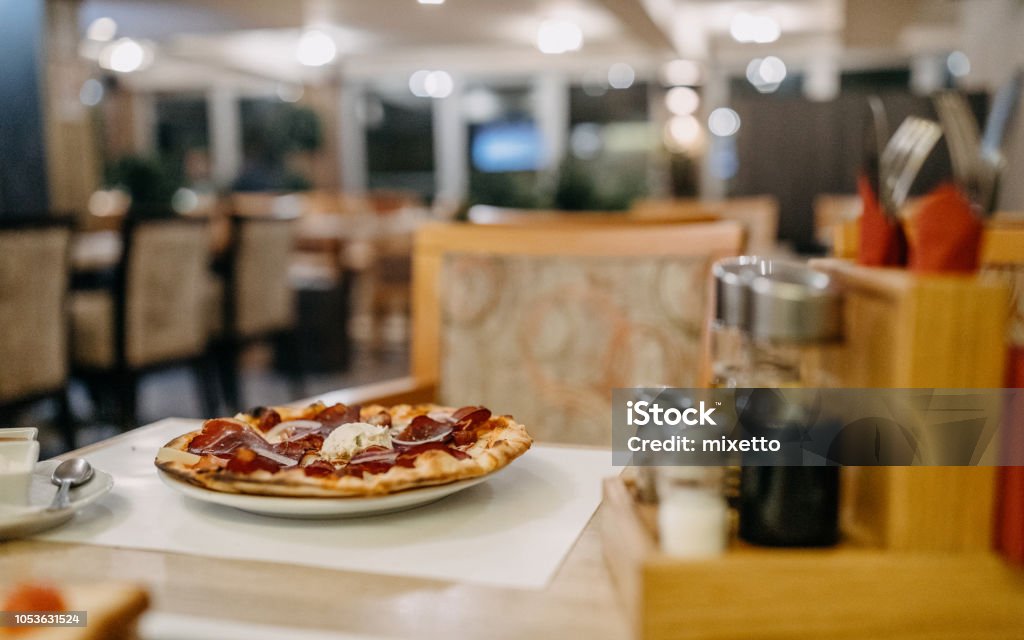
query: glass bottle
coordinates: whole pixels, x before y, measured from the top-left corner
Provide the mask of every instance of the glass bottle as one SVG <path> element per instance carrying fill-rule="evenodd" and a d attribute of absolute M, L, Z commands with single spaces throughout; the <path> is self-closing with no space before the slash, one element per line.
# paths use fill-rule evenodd
<path fill-rule="evenodd" d="M 764 265 L 764 273 L 749 281 L 750 368 L 744 386 L 764 390 L 792 387 L 821 387 L 817 366 L 806 366 L 820 361 L 823 351 L 842 337 L 842 297 L 828 275 L 800 264 L 780 262 Z M 740 519 L 739 536 L 748 542 L 770 546 L 828 546 L 838 542 L 839 468 L 835 466 L 801 466 L 802 459 L 793 459 L 784 466 L 744 466 L 742 470 L 739 506 Z M 760 423 L 761 434 L 784 441 L 799 438 L 806 426 L 800 412 L 788 407 L 785 416 L 766 416 Z"/>

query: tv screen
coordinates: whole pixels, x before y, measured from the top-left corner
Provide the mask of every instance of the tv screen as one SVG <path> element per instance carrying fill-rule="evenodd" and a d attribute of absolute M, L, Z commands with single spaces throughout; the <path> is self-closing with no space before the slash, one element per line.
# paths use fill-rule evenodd
<path fill-rule="evenodd" d="M 496 173 L 501 172 L 531 171 L 541 168 L 543 149 L 542 136 L 533 122 L 503 122 L 479 126 L 474 133 L 471 146 L 471 157 L 474 168 L 479 171 Z"/>

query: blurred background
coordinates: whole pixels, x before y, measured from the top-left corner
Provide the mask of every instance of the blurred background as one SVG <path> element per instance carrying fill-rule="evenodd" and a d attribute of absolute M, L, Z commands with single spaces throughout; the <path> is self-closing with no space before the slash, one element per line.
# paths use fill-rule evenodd
<path fill-rule="evenodd" d="M 818 255 L 828 252 L 831 227 L 860 213 L 855 184 L 864 160 L 869 95 L 880 96 L 894 125 L 911 113 L 935 117 L 929 95 L 946 87 L 964 90 L 982 121 L 994 92 L 1024 60 L 1024 5 L 1018 0 L 777 0 L 2 0 L 0 55 L 0 220 L 61 216 L 74 222 L 69 251 L 71 325 L 70 408 L 82 441 L 168 415 L 202 416 L 209 410 L 189 387 L 193 372 L 155 366 L 201 358 L 186 352 L 152 358 L 92 357 L 84 351 L 124 319 L 97 291 L 121 301 L 131 221 L 177 216 L 207 221 L 213 275 L 201 301 L 216 316 L 230 297 L 229 325 L 212 320 L 216 364 L 237 363 L 235 395 L 270 404 L 407 372 L 412 233 L 428 220 L 510 221 L 534 211 L 661 216 L 667 203 L 740 207 L 735 217 L 757 217 L 762 251 Z M 284 272 L 294 308 L 258 331 L 232 326 L 248 307 L 230 288 L 247 279 L 239 216 L 289 218 L 295 245 L 262 272 Z M 914 186 L 920 194 L 949 177 L 947 151 L 940 145 Z M 115 378 L 134 388 L 129 409 L 105 408 L 102 390 Z M 1024 210 L 1024 183 L 1010 173 L 1000 195 L 999 210 Z M 1024 167 L 1024 121 L 1018 121 L 1006 144 L 1007 166 Z M 43 406 L 11 420 L 32 422 L 63 409 Z M 288 339 L 286 356 L 273 353 Z M 153 270 L 175 270 L 173 261 Z"/>

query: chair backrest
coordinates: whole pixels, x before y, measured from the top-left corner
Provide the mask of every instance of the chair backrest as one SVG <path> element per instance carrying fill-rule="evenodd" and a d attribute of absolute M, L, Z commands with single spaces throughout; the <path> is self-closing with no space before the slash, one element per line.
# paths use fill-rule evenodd
<path fill-rule="evenodd" d="M 0 328 L 0 405 L 60 389 L 66 382 L 68 367 L 68 339 L 66 304 L 69 276 L 69 247 L 71 231 L 70 224 L 52 219 L 0 223 Z"/>
<path fill-rule="evenodd" d="M 666 219 L 674 217 L 686 219 L 701 211 L 712 213 L 722 220 L 739 220 L 747 229 L 747 242 L 746 251 L 753 254 L 768 255 L 776 252 L 779 216 L 779 205 L 777 199 L 770 195 L 760 195 L 728 198 L 723 200 L 709 201 L 694 199 L 646 199 L 637 201 L 630 211 L 635 217 L 643 219 L 655 217 Z"/>
<path fill-rule="evenodd" d="M 227 280 L 226 312 L 227 326 L 232 335 L 239 338 L 249 338 L 287 329 L 294 322 L 294 297 L 289 281 L 288 270 L 295 242 L 296 219 L 288 217 L 258 217 L 234 216 L 233 221 L 233 239 L 229 254 L 229 270 Z"/>
<path fill-rule="evenodd" d="M 610 444 L 611 390 L 617 387 L 656 385 L 696 386 L 699 380 L 709 267 L 713 260 L 741 252 L 744 234 L 741 224 L 731 222 L 649 225 L 544 225 L 533 226 L 429 225 L 418 232 L 414 258 L 412 371 L 418 382 L 438 384 L 440 401 L 451 405 L 484 404 L 497 411 L 514 415 L 542 440 Z"/>
<path fill-rule="evenodd" d="M 205 280 L 210 261 L 208 227 L 202 220 L 178 218 L 130 221 L 125 229 L 125 252 L 119 281 L 116 328 L 118 333 L 117 346 L 119 360 L 125 367 L 137 368 L 196 357 L 205 351 L 207 338 L 204 302 Z"/>
<path fill-rule="evenodd" d="M 662 224 L 676 222 L 696 222 L 717 220 L 720 216 L 716 211 L 698 203 L 684 209 L 649 210 L 641 208 L 635 211 L 575 211 L 536 209 L 519 209 L 499 207 L 487 205 L 475 205 L 468 210 L 468 220 L 475 224 L 490 224 L 514 226 L 544 224 Z"/>

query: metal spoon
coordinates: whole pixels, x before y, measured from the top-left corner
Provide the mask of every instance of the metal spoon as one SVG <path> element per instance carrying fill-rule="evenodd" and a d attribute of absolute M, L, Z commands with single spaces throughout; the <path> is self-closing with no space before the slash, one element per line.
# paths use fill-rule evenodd
<path fill-rule="evenodd" d="M 69 492 L 72 487 L 76 487 L 86 483 L 93 477 L 93 467 L 83 458 L 71 458 L 58 465 L 51 477 L 51 483 L 60 486 L 54 499 L 48 509 L 52 511 L 66 509 L 69 505 Z"/>

